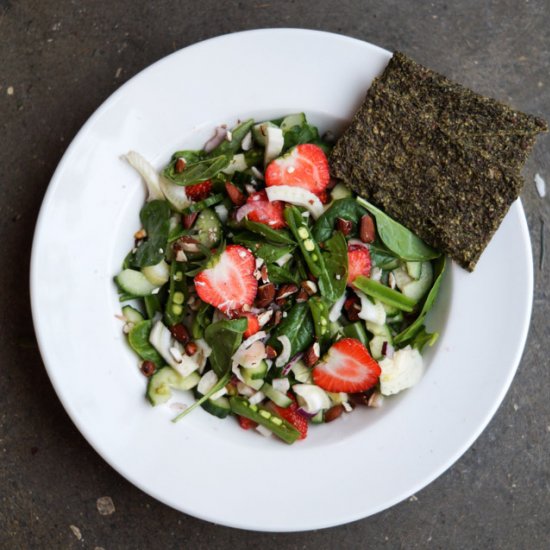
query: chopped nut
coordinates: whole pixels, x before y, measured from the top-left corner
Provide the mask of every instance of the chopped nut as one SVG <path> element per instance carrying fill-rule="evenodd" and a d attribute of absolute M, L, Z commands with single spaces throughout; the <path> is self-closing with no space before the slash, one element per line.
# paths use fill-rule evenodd
<path fill-rule="evenodd" d="M 298 303 L 302 303 L 307 301 L 309 296 L 307 291 L 303 288 L 301 288 L 298 293 L 295 299 L 296 302 Z"/>
<path fill-rule="evenodd" d="M 257 319 L 258 319 L 259 326 L 262 327 L 269 322 L 273 314 L 273 310 L 266 310 L 266 311 L 258 315 Z"/>
<path fill-rule="evenodd" d="M 307 349 L 304 355 L 304 361 L 307 367 L 312 367 L 319 360 L 320 356 L 320 349 L 319 345 L 316 341 Z"/>
<path fill-rule="evenodd" d="M 263 264 L 260 269 L 261 276 L 263 284 L 264 283 L 268 283 L 269 281 L 267 266 L 266 264 Z"/>
<path fill-rule="evenodd" d="M 374 222 L 371 216 L 367 214 L 362 216 L 360 224 L 360 238 L 362 242 L 369 243 L 373 242 L 375 239 L 375 229 Z"/>
<path fill-rule="evenodd" d="M 185 344 L 190 340 L 189 330 L 182 324 L 180 323 L 169 327 L 169 329 L 173 337 L 178 341 Z"/>
<path fill-rule="evenodd" d="M 192 237 L 188 236 L 183 236 L 173 243 L 173 249 L 176 254 L 178 250 L 182 250 L 185 252 L 195 253 L 200 251 L 199 242 Z"/>
<path fill-rule="evenodd" d="M 283 312 L 280 310 L 275 310 L 271 320 L 269 324 L 272 328 L 278 325 L 281 321 L 283 317 Z"/>
<path fill-rule="evenodd" d="M 344 305 L 344 309 L 347 315 L 349 321 L 354 322 L 358 320 L 359 318 L 358 314 L 361 309 L 358 298 L 354 296 L 354 297 L 349 298 L 345 301 Z"/>
<path fill-rule="evenodd" d="M 342 218 L 337 218 L 336 222 L 336 226 L 337 230 L 341 231 L 344 235 L 345 236 L 349 235 L 352 232 L 353 228 L 353 222 Z"/>
<path fill-rule="evenodd" d="M 266 355 L 268 359 L 274 359 L 277 355 L 277 351 L 271 346 L 267 345 L 265 348 Z"/>
<path fill-rule="evenodd" d="M 137 231 L 134 235 L 134 237 L 136 240 L 140 240 L 144 239 L 147 235 L 145 229 L 141 228 L 141 229 Z"/>
<path fill-rule="evenodd" d="M 394 272 L 390 272 L 388 278 L 388 284 L 391 289 L 395 289 L 396 285 L 396 279 L 394 274 L 392 273 Z"/>
<path fill-rule="evenodd" d="M 194 355 L 197 351 L 198 350 L 198 346 L 195 342 L 191 341 L 185 345 L 185 350 L 186 354 L 190 356 Z"/>
<path fill-rule="evenodd" d="M 184 251 L 182 250 L 178 250 L 176 253 L 175 260 L 178 262 L 186 262 L 187 260 L 187 256 L 186 256 Z"/>
<path fill-rule="evenodd" d="M 267 283 L 258 287 L 256 299 L 256 306 L 261 308 L 262 307 L 266 307 L 274 300 L 275 294 L 275 285 L 272 283 Z"/>
<path fill-rule="evenodd" d="M 152 361 L 146 360 L 144 361 L 143 361 L 140 367 L 140 370 L 144 376 L 149 377 L 153 375 L 156 369 L 156 365 Z"/>
<path fill-rule="evenodd" d="M 186 162 L 185 159 L 180 157 L 181 158 L 178 158 L 175 164 L 175 171 L 176 173 L 180 173 L 183 172 L 186 166 Z"/>
<path fill-rule="evenodd" d="M 316 283 L 312 281 L 308 280 L 309 281 L 302 281 L 301 286 L 301 288 L 305 290 L 309 296 L 313 295 L 313 294 L 317 293 L 318 289 Z"/>
<path fill-rule="evenodd" d="M 326 411 L 324 417 L 325 422 L 331 422 L 336 419 L 342 415 L 344 409 L 342 405 L 336 405 Z"/>
<path fill-rule="evenodd" d="M 275 296 L 276 300 L 280 300 L 285 299 L 292 295 L 293 294 L 297 293 L 299 289 L 297 285 L 292 283 L 288 284 L 285 284 L 280 287 Z"/>

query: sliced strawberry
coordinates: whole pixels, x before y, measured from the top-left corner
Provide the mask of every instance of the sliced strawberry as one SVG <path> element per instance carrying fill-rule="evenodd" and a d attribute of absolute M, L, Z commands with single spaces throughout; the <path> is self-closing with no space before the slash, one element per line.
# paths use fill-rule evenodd
<path fill-rule="evenodd" d="M 245 417 L 236 414 L 240 427 L 246 430 L 248 430 L 252 428 L 255 428 L 258 424 L 255 422 Z"/>
<path fill-rule="evenodd" d="M 212 184 L 211 180 L 207 180 L 193 185 L 186 186 L 185 190 L 188 198 L 194 201 L 199 201 L 204 199 L 211 193 L 212 189 Z"/>
<path fill-rule="evenodd" d="M 379 365 L 371 356 L 367 349 L 359 340 L 352 338 L 343 338 L 332 345 L 323 360 L 313 368 L 313 377 L 315 384 L 327 391 L 336 392 L 356 393 L 365 391 L 377 384 L 381 371 Z"/>
<path fill-rule="evenodd" d="M 244 312 L 242 315 L 248 319 L 248 323 L 246 331 L 244 333 L 244 337 L 247 338 L 258 332 L 260 328 L 258 317 L 252 313 Z"/>
<path fill-rule="evenodd" d="M 353 282 L 358 276 L 362 275 L 368 277 L 370 276 L 371 266 L 371 260 L 370 253 L 367 247 L 355 244 L 348 245 L 348 274 L 347 285 L 351 287 Z"/>
<path fill-rule="evenodd" d="M 240 309 L 246 305 L 253 305 L 257 290 L 257 281 L 254 276 L 255 266 L 255 259 L 251 252 L 243 246 L 237 245 L 228 245 L 222 253 L 214 259 L 211 266 L 197 274 L 194 279 L 195 288 L 201 300 L 216 307 L 225 313 Z"/>
<path fill-rule="evenodd" d="M 294 403 L 287 408 L 283 408 L 276 405 L 272 404 L 273 409 L 277 414 L 295 427 L 299 431 L 301 435 L 299 439 L 305 439 L 307 436 L 308 426 L 308 422 L 306 418 L 297 412 L 298 407 L 296 403 Z"/>
<path fill-rule="evenodd" d="M 279 229 L 286 226 L 283 213 L 284 209 L 284 204 L 280 201 L 270 202 L 265 191 L 260 191 L 251 194 L 248 198 L 245 207 L 247 210 L 247 218 L 251 221 L 265 224 L 274 229 Z"/>
<path fill-rule="evenodd" d="M 265 173 L 265 180 L 266 186 L 285 185 L 300 187 L 316 194 L 321 194 L 326 188 L 330 179 L 328 159 L 321 148 L 312 144 L 302 144 L 296 146 L 287 154 L 272 161 L 267 167 Z"/>

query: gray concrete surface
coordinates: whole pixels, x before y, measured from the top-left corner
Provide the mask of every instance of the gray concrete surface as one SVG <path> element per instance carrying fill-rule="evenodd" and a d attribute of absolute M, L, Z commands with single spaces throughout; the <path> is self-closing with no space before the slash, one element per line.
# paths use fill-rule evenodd
<path fill-rule="evenodd" d="M 255 547 L 272 548 L 348 548 L 541 549 L 550 547 L 550 322 L 549 198 L 539 199 L 532 182 L 535 171 L 550 180 L 550 136 L 541 139 L 525 170 L 526 186 L 523 196 L 532 238 L 536 283 L 532 324 L 528 343 L 515 380 L 498 413 L 470 450 L 446 473 L 414 497 L 374 517 L 336 528 L 301 534 L 257 534 L 212 525 L 171 510 L 133 487 L 101 460 L 71 423 L 50 385 L 34 339 L 27 286 L 30 250 L 35 220 L 51 174 L 75 133 L 102 101 L 134 74 L 168 53 L 211 36 L 249 28 L 288 26 L 321 29 L 350 35 L 392 49 L 398 49 L 484 93 L 550 119 L 550 3 L 546 0 L 411 2 L 404 0 L 299 2 L 295 1 L 112 1 L 0 0 L 0 259 L 0 351 L 0 549 L 78 548 L 131 549 L 176 548 L 215 549 Z M 104 495 L 113 498 L 115 513 L 101 516 L 95 502 Z M 542 219 L 545 223 L 546 261 L 540 266 Z M 289 504 L 300 514 L 299 501 L 289 488 Z"/>

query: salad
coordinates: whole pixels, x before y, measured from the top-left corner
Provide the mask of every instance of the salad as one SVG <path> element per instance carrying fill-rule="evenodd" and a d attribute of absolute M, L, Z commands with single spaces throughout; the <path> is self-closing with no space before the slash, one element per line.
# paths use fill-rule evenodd
<path fill-rule="evenodd" d="M 169 401 L 173 390 L 191 390 L 196 401 L 179 412 L 174 421 L 180 420 L 198 406 L 218 418 L 234 417 L 244 429 L 254 428 L 264 435 L 275 435 L 288 444 L 306 437 L 310 425 L 330 422 L 359 405 L 380 406 L 384 398 L 415 385 L 423 374 L 422 348 L 435 342 L 437 334 L 426 331 L 424 321 L 437 296 L 445 266 L 445 258 L 396 221 L 330 177 L 328 157 L 333 141 L 330 135 L 321 136 L 304 114 L 293 114 L 276 120 L 239 122 L 232 130 L 220 126 L 202 150 L 176 151 L 160 175 L 141 155 L 131 151 L 125 157 L 147 182 L 148 198 L 140 213 L 141 227 L 134 235 L 135 243 L 116 278 L 128 342 L 140 359 L 140 370 L 148 379 L 146 397 L 155 406 Z"/>

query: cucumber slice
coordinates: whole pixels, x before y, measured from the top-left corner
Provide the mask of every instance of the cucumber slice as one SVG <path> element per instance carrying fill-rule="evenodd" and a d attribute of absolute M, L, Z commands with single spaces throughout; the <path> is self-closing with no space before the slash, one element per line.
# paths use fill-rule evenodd
<path fill-rule="evenodd" d="M 332 190 L 331 193 L 331 197 L 333 201 L 345 198 L 351 197 L 352 193 L 350 189 L 342 183 L 338 183 Z"/>
<path fill-rule="evenodd" d="M 267 127 L 266 132 L 266 141 L 264 155 L 264 165 L 266 165 L 272 160 L 278 157 L 281 153 L 284 147 L 284 143 L 283 130 L 279 128 Z"/>
<path fill-rule="evenodd" d="M 249 368 L 243 367 L 242 368 L 243 377 L 248 377 L 252 380 L 257 380 L 262 379 L 266 377 L 268 370 L 268 366 L 265 360 L 259 362 L 257 366 L 253 368 Z"/>
<path fill-rule="evenodd" d="M 265 395 L 265 396 L 278 406 L 284 408 L 289 407 L 293 402 L 289 397 L 282 392 L 275 389 L 267 382 L 262 385 L 261 390 Z"/>
<path fill-rule="evenodd" d="M 254 389 L 254 390 L 259 391 L 263 385 L 263 379 L 252 379 L 250 376 L 243 372 L 242 376 L 245 383 L 247 385 Z"/>
<path fill-rule="evenodd" d="M 369 343 L 369 346 L 372 357 L 377 361 L 383 358 L 382 350 L 384 343 L 388 341 L 386 337 L 380 336 L 374 336 Z"/>
<path fill-rule="evenodd" d="M 267 128 L 269 127 L 273 128 L 277 128 L 277 126 L 271 122 L 263 122 L 255 125 L 252 129 L 252 135 L 255 141 L 260 145 L 265 146 L 266 142 Z"/>
<path fill-rule="evenodd" d="M 406 266 L 406 270 L 409 276 L 414 279 L 417 280 L 419 279 L 421 274 L 422 268 L 422 262 L 417 262 L 407 261 L 405 265 Z"/>
<path fill-rule="evenodd" d="M 200 212 L 195 223 L 194 228 L 197 232 L 196 237 L 199 242 L 208 248 L 211 248 L 219 244 L 222 234 L 222 226 L 218 217 L 213 209 L 207 208 Z"/>
<path fill-rule="evenodd" d="M 170 267 L 163 258 L 159 263 L 152 266 L 148 266 L 141 268 L 141 271 L 149 281 L 151 283 L 156 286 L 161 286 L 165 284 L 169 280 L 170 276 Z"/>
<path fill-rule="evenodd" d="M 200 376 L 195 372 L 186 377 L 182 376 L 171 367 L 167 366 L 158 370 L 149 380 L 147 388 L 146 395 L 151 404 L 154 406 L 164 403 L 169 400 L 172 394 L 171 389 L 182 390 L 187 390 L 191 389 L 199 383 Z"/>
<path fill-rule="evenodd" d="M 375 337 L 378 336 L 382 337 L 391 344 L 392 340 L 391 332 L 386 323 L 381 325 L 373 323 L 367 321 L 366 326 L 367 330 L 372 333 Z"/>
<path fill-rule="evenodd" d="M 134 296 L 140 297 L 149 295 L 159 287 L 151 283 L 141 271 L 130 269 L 124 269 L 115 277 L 115 281 L 122 290 Z"/>
<path fill-rule="evenodd" d="M 433 270 L 431 262 L 427 261 L 421 263 L 421 271 L 419 279 L 411 282 L 405 285 L 402 290 L 402 293 L 406 296 L 414 300 L 419 301 L 428 291 L 430 289 L 433 282 Z"/>
<path fill-rule="evenodd" d="M 231 407 L 228 398 L 223 396 L 216 399 L 208 399 L 201 404 L 201 407 L 207 412 L 212 415 L 222 419 L 227 417 L 231 412 Z M 195 390 L 194 394 L 197 399 L 199 399 L 204 396 L 199 391 Z"/>
<path fill-rule="evenodd" d="M 393 276 L 394 276 L 397 288 L 402 291 L 405 286 L 410 283 L 414 280 L 409 274 L 405 268 L 400 266 L 392 271 Z"/>
<path fill-rule="evenodd" d="M 285 117 L 281 123 L 280 128 L 284 131 L 289 130 L 295 126 L 302 126 L 307 123 L 306 117 L 304 113 L 295 113 L 297 114 L 292 114 Z"/>
<path fill-rule="evenodd" d="M 131 306 L 127 305 L 122 308 L 122 312 L 123 316 L 127 319 L 127 321 L 132 323 L 137 324 L 144 320 L 144 317 L 140 311 Z"/>

